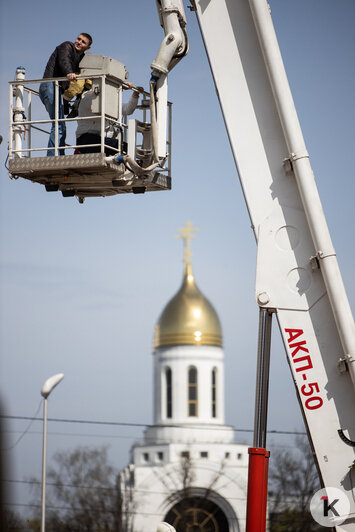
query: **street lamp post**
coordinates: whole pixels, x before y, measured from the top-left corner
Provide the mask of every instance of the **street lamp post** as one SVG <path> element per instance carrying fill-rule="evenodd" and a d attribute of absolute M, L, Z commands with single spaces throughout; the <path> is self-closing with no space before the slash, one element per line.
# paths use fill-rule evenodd
<path fill-rule="evenodd" d="M 46 380 L 42 388 L 41 393 L 44 399 L 43 406 L 43 437 L 42 460 L 42 481 L 41 504 L 41 532 L 45 532 L 45 505 L 46 483 L 46 467 L 47 425 L 47 399 L 54 387 L 58 385 L 64 377 L 64 374 L 60 373 L 53 376 Z"/>

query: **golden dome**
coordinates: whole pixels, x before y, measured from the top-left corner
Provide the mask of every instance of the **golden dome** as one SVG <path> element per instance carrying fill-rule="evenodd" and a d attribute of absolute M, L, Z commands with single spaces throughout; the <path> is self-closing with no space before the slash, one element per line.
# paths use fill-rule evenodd
<path fill-rule="evenodd" d="M 168 303 L 164 309 L 155 328 L 154 341 L 154 348 L 176 345 L 205 345 L 222 346 L 222 332 L 220 322 L 217 314 L 212 305 L 196 286 L 190 263 L 186 263 L 182 285 L 178 292 Z"/>

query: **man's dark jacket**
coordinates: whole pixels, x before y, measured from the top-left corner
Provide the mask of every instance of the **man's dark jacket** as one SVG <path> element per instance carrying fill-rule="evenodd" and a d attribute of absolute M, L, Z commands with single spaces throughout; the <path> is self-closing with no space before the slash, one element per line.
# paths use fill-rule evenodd
<path fill-rule="evenodd" d="M 80 53 L 75 49 L 74 42 L 66 41 L 55 48 L 49 59 L 42 78 L 64 77 L 69 73 L 73 73 L 80 74 L 79 64 L 85 53 Z M 66 82 L 61 83 L 64 90 L 70 84 Z"/>

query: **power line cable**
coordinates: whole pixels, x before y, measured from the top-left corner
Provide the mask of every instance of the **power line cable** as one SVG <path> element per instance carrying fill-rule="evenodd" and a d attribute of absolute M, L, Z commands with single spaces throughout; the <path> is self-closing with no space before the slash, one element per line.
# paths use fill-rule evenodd
<path fill-rule="evenodd" d="M 155 425 L 141 423 L 123 422 L 104 421 L 76 419 L 52 418 L 48 418 L 47 421 L 65 423 L 90 424 L 112 426 L 138 427 L 145 428 L 153 428 Z M 275 430 L 274 429 L 266 431 L 270 434 L 300 435 L 306 435 L 306 432 L 298 431 L 291 431 Z M 0 415 L 0 418 L 25 420 L 30 419 L 33 421 L 42 421 L 42 418 L 33 418 L 26 416 Z M 229 430 L 229 427 L 221 427 L 208 425 L 204 427 L 198 426 L 194 426 L 193 429 L 204 430 L 221 430 Z M 183 426 L 175 424 L 170 424 L 166 427 L 173 428 L 186 429 L 191 430 L 191 426 Z M 234 432 L 242 432 L 251 433 L 255 430 L 251 429 L 236 428 L 232 427 Z"/>
<path fill-rule="evenodd" d="M 152 425 L 140 423 L 124 422 L 117 422 L 101 421 L 93 420 L 73 419 L 51 418 L 47 418 L 48 423 L 49 422 L 73 423 L 90 424 L 105 425 L 118 426 L 144 427 L 151 427 Z M 2 415 L 0 415 L 1 418 L 10 419 L 20 419 L 22 420 L 33 419 L 27 416 Z M 42 421 L 42 418 L 34 418 L 35 421 Z M 169 426 L 174 426 L 173 424 Z"/>
<path fill-rule="evenodd" d="M 79 433 L 57 432 L 47 431 L 47 434 L 53 436 L 58 436 L 81 437 L 103 438 L 122 439 L 130 440 L 134 439 L 139 441 L 143 441 L 142 437 L 117 434 L 118 435 L 110 434 L 106 434 L 100 433 L 96 434 L 90 433 L 85 433 L 77 432 Z M 17 434 L 22 431 L 10 430 L 6 430 L 2 432 L 5 434 Z M 38 435 L 43 435 L 43 431 L 28 431 L 27 434 Z"/>
<path fill-rule="evenodd" d="M 21 435 L 16 441 L 13 445 L 7 448 L 3 448 L 2 450 L 4 451 L 8 451 L 13 449 L 22 439 L 29 430 L 33 422 L 39 418 L 36 418 L 37 415 L 41 406 L 42 401 L 40 400 L 39 404 L 35 413 L 33 417 L 27 419 L 30 419 L 30 422 L 24 431 Z"/>
<path fill-rule="evenodd" d="M 61 484 L 56 483 L 46 482 L 47 486 L 52 486 L 56 487 L 56 486 L 72 488 L 77 489 L 85 489 L 101 491 L 116 491 L 117 488 L 113 487 L 91 486 L 76 485 L 72 484 L 60 483 Z M 32 484 L 41 485 L 41 481 L 33 480 L 16 480 L 5 479 L 1 482 L 7 483 Z M 166 495 L 166 491 L 160 491 L 148 489 L 139 488 L 135 488 L 135 493 L 145 493 L 162 495 Z M 227 497 L 228 500 L 246 500 L 246 498 L 236 497 Z"/>

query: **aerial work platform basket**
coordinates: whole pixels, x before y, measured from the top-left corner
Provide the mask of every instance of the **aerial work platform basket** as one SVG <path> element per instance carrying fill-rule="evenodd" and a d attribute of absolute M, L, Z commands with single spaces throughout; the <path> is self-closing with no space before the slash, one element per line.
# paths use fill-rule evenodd
<path fill-rule="evenodd" d="M 136 116 L 128 120 L 122 113 L 122 93 L 124 88 L 130 88 L 125 82 L 127 73 L 122 63 L 104 56 L 86 55 L 80 65 L 81 71 L 79 79 L 89 79 L 92 93 L 90 113 L 73 117 L 59 118 L 61 92 L 60 83 L 67 78 L 57 78 L 42 80 L 25 80 L 25 70 L 20 66 L 16 72 L 16 81 L 10 82 L 9 172 L 11 178 L 23 178 L 44 185 L 48 192 L 60 191 L 64 197 L 76 196 L 81 204 L 86 197 L 110 196 L 118 194 L 137 193 L 171 189 L 170 153 L 171 149 L 171 105 L 164 96 L 164 86 L 158 98 L 152 85 L 150 93 L 143 91 L 141 100 L 134 112 Z M 78 145 L 75 131 L 79 122 L 94 121 L 99 124 L 97 144 Z M 55 98 L 55 109 L 54 118 L 50 119 L 39 97 L 39 86 L 43 81 L 53 83 Z M 64 150 L 59 144 L 61 122 L 66 126 L 66 142 Z M 51 127 L 54 132 L 54 146 L 49 149 L 47 145 Z M 108 141 L 108 129 L 111 136 Z"/>

